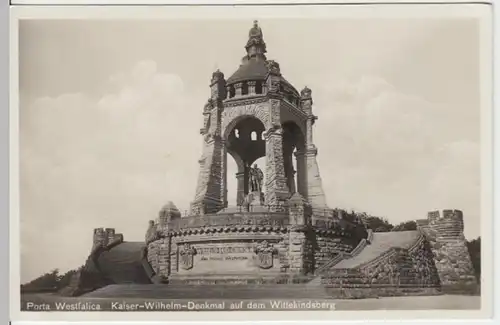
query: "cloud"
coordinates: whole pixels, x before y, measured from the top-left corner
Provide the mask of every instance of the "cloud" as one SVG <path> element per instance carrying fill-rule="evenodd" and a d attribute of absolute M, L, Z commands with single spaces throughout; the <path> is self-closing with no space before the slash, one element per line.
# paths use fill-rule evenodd
<path fill-rule="evenodd" d="M 145 61 L 137 64 L 131 71 L 113 76 L 109 80 L 116 90 L 97 99 L 85 94 L 64 94 L 54 98 L 41 98 L 21 110 L 21 213 L 23 280 L 40 275 L 40 262 L 37 258 L 41 251 L 47 251 L 46 269 L 56 266 L 64 270 L 74 267 L 83 262 L 91 247 L 92 229 L 99 226 L 116 227 L 117 232 L 123 232 L 128 240 L 141 240 L 147 227 L 147 220 L 154 219 L 162 205 L 168 200 L 172 200 L 181 207 L 187 208 L 195 190 L 201 141 L 198 131 L 202 120 L 202 104 L 187 93 L 182 80 L 176 75 L 158 72 L 155 62 Z M 40 234 L 40 229 L 47 233 Z"/>
<path fill-rule="evenodd" d="M 426 212 L 434 209 L 455 208 L 464 210 L 466 221 L 466 234 L 476 236 L 480 233 L 477 224 L 479 204 L 479 125 L 468 111 L 455 111 L 449 106 L 430 102 L 422 98 L 401 92 L 383 79 L 375 77 L 364 77 L 355 82 L 335 82 L 331 84 L 317 85 L 320 91 L 315 91 L 315 113 L 319 118 L 314 130 L 316 143 L 319 148 L 318 159 L 327 197 L 331 206 L 359 210 L 387 217 L 393 222 L 426 217 Z"/>

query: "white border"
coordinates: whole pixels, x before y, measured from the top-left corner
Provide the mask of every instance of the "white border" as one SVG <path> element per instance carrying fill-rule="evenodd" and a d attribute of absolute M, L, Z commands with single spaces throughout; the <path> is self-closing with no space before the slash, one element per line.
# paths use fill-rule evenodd
<path fill-rule="evenodd" d="M 357 320 L 361 319 L 380 320 L 423 319 L 477 319 L 491 316 L 492 308 L 492 244 L 492 176 L 492 154 L 491 150 L 492 140 L 492 28 L 491 5 L 393 5 L 388 4 L 375 6 L 302 6 L 250 7 L 110 7 L 103 6 L 93 7 L 34 7 L 11 7 L 10 72 L 10 142 L 10 247 L 10 272 L 11 319 L 17 321 L 31 321 L 35 320 L 56 321 L 60 320 L 69 321 L 107 320 L 112 321 L 160 321 L 164 320 L 175 321 L 276 321 Z M 80 312 L 62 312 L 52 313 L 20 312 L 19 273 L 19 233 L 18 106 L 18 19 L 181 19 L 185 19 L 233 19 L 310 18 L 318 19 L 347 18 L 365 19 L 370 18 L 473 18 L 480 19 L 481 73 L 481 117 L 482 167 L 481 180 L 482 198 L 481 203 L 482 275 L 483 279 L 481 303 L 482 307 L 481 311 L 455 311 L 435 310 L 413 311 L 346 311 L 324 312 L 180 312 L 171 313 L 151 312 L 146 313 Z"/>
<path fill-rule="evenodd" d="M 180 5 L 192 4 L 197 5 L 245 5 L 268 4 L 276 5 L 303 4 L 334 4 L 349 5 L 372 4 L 386 3 L 401 4 L 413 4 L 417 3 L 421 4 L 442 3 L 492 3 L 492 0 L 440 0 L 313 0 L 309 1 L 305 0 L 215 0 L 143 0 L 139 2 L 132 0 L 11 0 L 11 5 Z"/>

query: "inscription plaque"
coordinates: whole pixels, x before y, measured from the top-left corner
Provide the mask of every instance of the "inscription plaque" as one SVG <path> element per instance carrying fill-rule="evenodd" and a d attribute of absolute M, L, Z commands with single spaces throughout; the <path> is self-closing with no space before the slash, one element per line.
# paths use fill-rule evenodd
<path fill-rule="evenodd" d="M 251 242 L 227 242 L 223 243 L 212 243 L 194 244 L 186 246 L 192 250 L 188 250 L 182 255 L 180 255 L 180 267 L 177 273 L 188 275 L 218 274 L 245 273 L 252 273 L 258 271 L 271 271 L 275 269 L 279 271 L 278 266 L 278 262 L 274 261 L 275 255 L 269 249 L 261 255 L 256 252 L 256 247 L 257 243 Z"/>

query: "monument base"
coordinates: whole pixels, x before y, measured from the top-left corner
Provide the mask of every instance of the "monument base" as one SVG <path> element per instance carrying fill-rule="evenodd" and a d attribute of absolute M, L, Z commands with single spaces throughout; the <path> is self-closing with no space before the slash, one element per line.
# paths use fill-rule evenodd
<path fill-rule="evenodd" d="M 248 193 L 244 200 L 244 204 L 243 202 L 244 207 L 251 211 L 257 207 L 264 207 L 264 193 L 257 191 L 252 192 Z"/>

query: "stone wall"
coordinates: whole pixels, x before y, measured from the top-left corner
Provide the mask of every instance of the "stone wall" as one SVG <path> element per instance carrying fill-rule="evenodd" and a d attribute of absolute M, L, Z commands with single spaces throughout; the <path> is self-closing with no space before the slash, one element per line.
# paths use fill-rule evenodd
<path fill-rule="evenodd" d="M 151 266 L 156 275 L 158 275 L 163 278 L 167 278 L 170 274 L 170 241 L 168 237 L 166 238 L 161 238 L 148 244 L 147 249 L 147 260 Z"/>
<path fill-rule="evenodd" d="M 236 231 L 226 228 L 226 231 L 206 233 L 188 234 L 184 235 L 174 234 L 171 238 L 171 263 L 170 274 L 174 276 L 201 276 L 205 274 L 223 275 L 240 274 L 259 274 L 263 276 L 285 272 L 289 264 L 289 250 L 290 234 L 285 230 L 260 230 Z M 261 244 L 267 244 L 271 257 L 271 265 L 259 266 L 257 246 Z M 187 248 L 192 249 L 192 256 L 183 256 Z"/>
<path fill-rule="evenodd" d="M 318 269 L 320 268 L 334 258 L 339 254 L 346 253 L 350 253 L 354 248 L 359 240 L 347 237 L 345 233 L 343 237 L 341 237 L 332 233 L 328 234 L 323 234 L 320 230 L 316 234 L 315 239 L 314 262 L 315 260 L 314 269 Z"/>
<path fill-rule="evenodd" d="M 440 286 L 441 284 L 434 260 L 434 257 L 429 241 L 422 235 L 419 239 L 408 251 L 409 257 L 411 258 L 414 270 L 417 283 L 423 286 Z"/>
<path fill-rule="evenodd" d="M 444 289 L 449 288 L 453 290 L 457 287 L 472 287 L 477 284 L 471 260 L 463 232 L 464 225 L 462 212 L 458 210 L 443 210 L 442 212 L 438 211 L 429 212 L 427 222 L 419 222 L 419 227 L 426 236 L 434 256 L 434 261 L 441 284 Z"/>
<path fill-rule="evenodd" d="M 313 274 L 315 269 L 334 258 L 338 253 L 350 253 L 361 239 L 356 237 L 354 232 L 350 232 L 339 227 L 326 228 L 310 225 L 311 211 L 307 205 L 296 204 L 289 207 L 288 213 L 253 213 L 247 212 L 187 217 L 178 219 L 173 219 L 160 235 L 148 243 L 147 259 L 155 273 L 164 278 L 189 277 L 199 277 L 210 273 L 223 275 L 240 274 L 246 273 L 264 277 L 293 277 Z M 256 246 L 266 242 L 274 249 L 272 267 L 259 267 L 258 253 L 254 251 Z M 190 250 L 191 256 L 182 255 L 185 250 Z"/>

